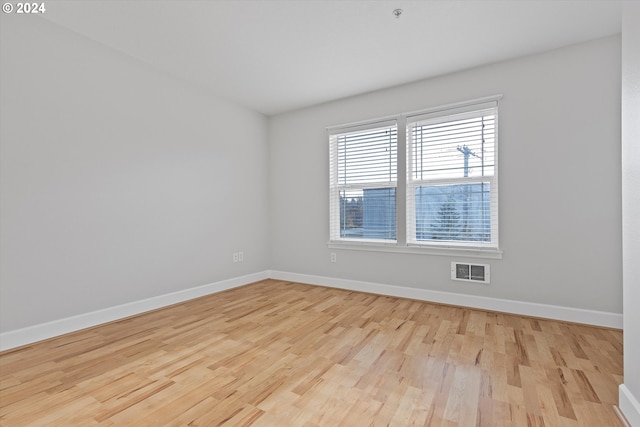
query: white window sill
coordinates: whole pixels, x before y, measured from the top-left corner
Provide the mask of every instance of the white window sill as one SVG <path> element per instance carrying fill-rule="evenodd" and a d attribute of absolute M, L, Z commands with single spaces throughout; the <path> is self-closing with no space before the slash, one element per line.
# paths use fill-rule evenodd
<path fill-rule="evenodd" d="M 344 240 L 336 241 L 327 242 L 328 248 L 337 249 L 368 251 L 378 252 L 403 253 L 426 255 L 452 256 L 459 257 L 481 258 L 490 259 L 502 259 L 503 251 L 493 248 L 461 247 L 426 245 L 400 245 L 395 242 L 367 241 Z"/>

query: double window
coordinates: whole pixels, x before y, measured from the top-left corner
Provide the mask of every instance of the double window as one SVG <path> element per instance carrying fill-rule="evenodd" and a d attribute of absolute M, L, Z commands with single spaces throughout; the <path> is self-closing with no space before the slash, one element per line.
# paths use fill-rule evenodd
<path fill-rule="evenodd" d="M 497 119 L 497 97 L 487 99 L 404 115 L 377 121 L 329 129 L 330 153 L 330 242 L 335 243 L 383 244 L 400 247 L 460 248 L 465 249 L 498 250 Z"/>

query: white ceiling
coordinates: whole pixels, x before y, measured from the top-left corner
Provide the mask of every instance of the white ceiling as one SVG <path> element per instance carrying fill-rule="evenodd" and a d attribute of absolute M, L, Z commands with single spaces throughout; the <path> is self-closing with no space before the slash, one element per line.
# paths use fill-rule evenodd
<path fill-rule="evenodd" d="M 48 1 L 45 18 L 199 86 L 203 89 L 269 115 L 489 63 L 615 34 L 621 32 L 621 0 L 427 0 L 417 1 L 395 0 L 244 0 L 98 1 Z M 404 11 L 398 20 L 392 13 L 397 7 Z"/>

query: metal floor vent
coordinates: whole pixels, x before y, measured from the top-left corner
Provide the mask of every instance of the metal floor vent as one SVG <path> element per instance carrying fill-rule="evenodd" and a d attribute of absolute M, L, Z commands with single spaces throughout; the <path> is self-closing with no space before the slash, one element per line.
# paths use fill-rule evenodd
<path fill-rule="evenodd" d="M 456 262 L 451 262 L 451 280 L 457 280 L 484 283 L 490 283 L 490 264 L 475 264 Z"/>

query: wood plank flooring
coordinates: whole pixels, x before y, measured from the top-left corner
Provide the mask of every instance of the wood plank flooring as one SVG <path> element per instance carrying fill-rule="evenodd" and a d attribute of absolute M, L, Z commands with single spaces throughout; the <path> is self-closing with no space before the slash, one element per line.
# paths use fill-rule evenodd
<path fill-rule="evenodd" d="M 618 331 L 294 283 L 267 280 L 0 354 L 0 426 L 291 426 L 300 427 L 323 426 L 621 426 L 612 406 L 617 404 L 618 384 L 622 382 L 622 331 Z"/>

